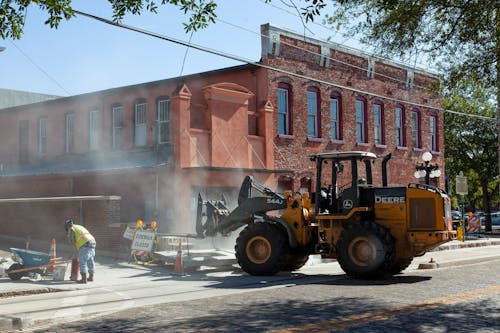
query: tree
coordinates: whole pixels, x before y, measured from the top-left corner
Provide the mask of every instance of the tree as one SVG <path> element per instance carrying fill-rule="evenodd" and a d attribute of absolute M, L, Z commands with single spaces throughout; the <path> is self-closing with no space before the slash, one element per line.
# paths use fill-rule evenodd
<path fill-rule="evenodd" d="M 47 12 L 49 18 L 44 22 L 52 28 L 57 28 L 63 19 L 69 20 L 75 16 L 75 12 L 71 5 L 72 0 L 2 0 L 0 3 L 0 38 L 5 39 L 9 38 L 16 39 L 20 39 L 22 35 L 28 7 L 31 6 L 37 6 L 43 11 Z M 108 0 L 113 10 L 113 21 L 120 22 L 127 13 L 139 15 L 145 11 L 156 13 L 159 5 L 173 5 L 177 7 L 187 15 L 189 12 L 188 22 L 183 23 L 186 32 L 193 31 L 204 28 L 211 22 L 215 22 L 215 13 L 217 5 L 214 0 L 139 0 L 135 1 L 123 0 Z"/>
<path fill-rule="evenodd" d="M 441 64 L 442 72 L 448 87 L 452 91 L 463 84 L 464 80 L 485 87 L 496 104 L 496 123 L 497 133 L 500 132 L 500 0 L 437 0 L 433 1 L 419 0 L 331 0 L 336 7 L 332 14 L 326 14 L 326 23 L 335 27 L 348 26 L 348 35 L 358 34 L 362 36 L 361 40 L 373 46 L 375 50 L 388 56 L 396 55 L 402 57 L 418 53 L 424 53 L 429 61 Z M 303 8 L 303 15 L 308 19 L 313 19 L 323 11 L 327 2 L 323 0 L 305 0 L 309 5 Z M 497 134 L 497 148 L 500 147 L 500 135 Z M 497 177 L 500 173 L 498 169 Z"/>
<path fill-rule="evenodd" d="M 491 220 L 489 216 L 493 199 L 498 199 L 498 192 L 499 180 L 497 176 L 498 146 L 495 123 L 487 119 L 475 117 L 466 117 L 448 112 L 445 116 L 445 128 L 446 156 L 447 174 L 450 178 L 450 182 L 453 187 L 455 176 L 464 170 L 468 178 L 470 207 L 482 206 L 485 210 L 487 219 L 486 224 L 486 231 L 492 231 Z M 491 100 L 491 89 L 485 88 L 469 80 L 462 80 L 454 85 L 453 89 L 446 90 L 444 98 L 444 107 L 464 112 L 473 115 L 492 117 L 496 111 Z"/>

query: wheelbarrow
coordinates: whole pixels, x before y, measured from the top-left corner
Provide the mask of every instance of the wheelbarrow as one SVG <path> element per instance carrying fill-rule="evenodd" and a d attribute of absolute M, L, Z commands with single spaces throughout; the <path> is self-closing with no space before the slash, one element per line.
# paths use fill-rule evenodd
<path fill-rule="evenodd" d="M 6 271 L 10 279 L 14 280 L 18 280 L 25 276 L 36 276 L 36 274 L 47 275 L 47 268 L 56 264 L 54 259 L 49 254 L 41 252 L 16 248 L 10 248 L 12 255 L 12 259 L 16 262 L 11 265 L 7 271 Z"/>

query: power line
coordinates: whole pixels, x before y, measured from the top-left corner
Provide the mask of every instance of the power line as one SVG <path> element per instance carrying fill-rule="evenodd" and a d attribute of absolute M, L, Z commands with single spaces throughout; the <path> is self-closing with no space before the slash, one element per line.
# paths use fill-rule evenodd
<path fill-rule="evenodd" d="M 368 68 L 355 65 L 347 62 L 318 53 L 286 42 L 280 41 L 280 44 L 282 44 L 309 54 L 322 57 L 337 63 L 368 73 Z M 271 37 L 265 35 L 243 27 L 220 19 L 215 19 L 218 21 L 223 23 L 245 31 L 258 35 L 261 37 L 269 38 Z M 384 74 L 380 73 L 373 69 L 373 75 L 380 76 L 391 80 L 397 82 L 406 84 L 406 81 Z M 422 86 L 414 84 L 415 87 L 426 90 L 430 90 L 428 87 Z M 376 57 L 380 59 L 391 60 L 386 58 L 374 55 L 372 56 Z M 406 65 L 410 68 L 412 66 Z"/>
<path fill-rule="evenodd" d="M 10 42 L 21 54 L 27 58 L 29 62 L 30 62 L 41 72 L 48 78 L 53 82 L 69 96 L 72 94 L 66 90 L 60 83 L 42 68 L 18 46 L 13 42 L 11 40 Z"/>
<path fill-rule="evenodd" d="M 358 89 L 338 84 L 308 76 L 299 74 L 270 66 L 234 55 L 195 44 L 186 42 L 175 38 L 162 35 L 132 26 L 119 23 L 100 17 L 76 10 L 74 10 L 75 13 L 104 23 L 139 33 L 156 38 L 192 48 L 201 51 L 227 58 L 233 60 L 253 65 L 259 67 L 278 72 L 299 78 L 339 88 L 345 90 L 374 97 L 392 101 L 398 103 L 406 104 L 418 107 L 453 113 L 471 117 L 476 117 L 489 120 L 496 120 L 495 118 L 491 118 L 464 113 L 456 111 L 448 110 L 434 106 L 411 102 L 377 94 L 368 92 Z"/>
<path fill-rule="evenodd" d="M 299 14 L 295 13 L 281 7 L 277 6 L 270 2 L 266 2 L 265 0 L 257 0 L 264 4 L 274 8 L 275 9 L 280 10 L 292 16 L 300 18 L 302 17 Z M 354 38 L 354 35 L 352 35 L 348 37 L 347 38 L 343 37 L 343 41 L 338 44 L 344 44 L 346 40 L 347 41 L 352 40 L 360 44 L 364 44 L 370 46 L 371 48 L 375 47 L 373 45 L 364 43 L 362 42 L 358 39 Z M 339 33 L 338 32 L 323 24 L 318 23 L 314 21 L 311 21 L 310 24 L 315 25 L 324 29 L 330 31 L 335 34 Z M 391 59 L 377 55 L 377 57 L 384 59 L 393 60 Z M 415 57 L 415 63 L 417 63 L 417 57 Z M 419 62 L 418 65 L 423 65 L 423 64 Z M 284 1 L 283 0 L 280 2 L 284 3 Z"/>

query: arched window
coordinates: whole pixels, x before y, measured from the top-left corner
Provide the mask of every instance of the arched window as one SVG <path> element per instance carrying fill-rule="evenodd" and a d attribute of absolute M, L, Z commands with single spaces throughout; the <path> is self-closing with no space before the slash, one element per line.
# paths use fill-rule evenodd
<path fill-rule="evenodd" d="M 292 135 L 292 90 L 290 85 L 286 83 L 279 83 L 277 91 L 278 123 L 278 135 Z"/>
<path fill-rule="evenodd" d="M 411 112 L 411 118 L 412 138 L 412 142 L 413 148 L 421 148 L 421 126 L 420 111 L 417 109 L 413 109 Z"/>
<path fill-rule="evenodd" d="M 292 178 L 289 176 L 281 176 L 278 178 L 278 182 L 277 191 L 280 193 L 282 193 L 286 191 L 292 191 L 293 189 L 293 178 Z"/>
<path fill-rule="evenodd" d="M 167 143 L 171 141 L 170 115 L 170 99 L 167 97 L 163 97 L 157 100 L 157 143 L 160 144 Z"/>
<path fill-rule="evenodd" d="M 366 119 L 367 121 L 366 112 L 366 100 L 362 97 L 357 97 L 356 100 L 356 141 L 359 143 L 366 143 L 367 141 L 367 132 Z"/>
<path fill-rule="evenodd" d="M 332 141 L 338 140 L 342 140 L 342 98 L 340 93 L 336 92 L 331 94 L 330 101 L 330 137 Z"/>
<path fill-rule="evenodd" d="M 135 146 L 145 146 L 147 142 L 147 105 L 146 101 L 142 100 L 136 102 L 134 106 L 134 142 Z"/>
<path fill-rule="evenodd" d="M 300 193 L 303 193 L 308 192 L 310 195 L 311 191 L 312 182 L 310 177 L 304 177 L 300 179 Z"/>
<path fill-rule="evenodd" d="M 308 112 L 307 119 L 308 137 L 317 138 L 321 137 L 320 128 L 321 128 L 320 100 L 320 96 L 319 89 L 315 87 L 309 87 L 307 90 L 307 108 Z"/>
<path fill-rule="evenodd" d="M 438 122 L 438 118 L 437 114 L 433 113 L 432 113 L 429 120 L 430 120 L 430 150 L 434 152 L 438 152 L 439 150 Z"/>
<path fill-rule="evenodd" d="M 384 106 L 382 102 L 378 100 L 376 100 L 373 105 L 373 109 L 374 131 L 374 143 L 377 145 L 381 145 L 385 144 L 384 121 Z"/>
<path fill-rule="evenodd" d="M 395 112 L 395 124 L 396 134 L 396 146 L 399 147 L 405 147 L 406 145 L 406 138 L 405 140 L 406 135 L 405 130 L 405 110 L 403 106 L 401 105 L 396 105 Z"/>

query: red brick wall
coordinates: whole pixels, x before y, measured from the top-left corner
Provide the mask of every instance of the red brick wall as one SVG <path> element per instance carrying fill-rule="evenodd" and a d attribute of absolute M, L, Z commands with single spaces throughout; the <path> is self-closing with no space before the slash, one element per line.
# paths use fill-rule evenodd
<path fill-rule="evenodd" d="M 277 102 L 276 92 L 279 82 L 285 82 L 292 86 L 292 111 L 293 137 L 275 137 L 275 169 L 290 170 L 286 175 L 294 179 L 294 189 L 299 189 L 300 179 L 304 175 L 315 173 L 314 164 L 309 161 L 309 155 L 318 152 L 338 150 L 339 151 L 356 150 L 369 151 L 381 156 L 392 153 L 392 159 L 388 162 L 389 185 L 405 185 L 411 182 L 419 182 L 413 176 L 416 163 L 421 162 L 421 154 L 427 150 L 430 144 L 429 129 L 429 118 L 432 113 L 438 113 L 439 151 L 434 153 L 432 163 L 438 163 L 444 171 L 443 113 L 432 108 L 441 106 L 441 99 L 423 87 L 429 87 L 438 82 L 438 78 L 418 71 L 414 72 L 413 88 L 406 86 L 407 68 L 399 66 L 383 59 L 377 59 L 359 52 L 350 52 L 332 47 L 329 53 L 330 57 L 329 66 L 320 66 L 319 57 L 311 56 L 310 52 L 319 52 L 319 45 L 314 45 L 314 40 L 303 41 L 300 37 L 295 38 L 286 32 L 279 37 L 279 54 L 263 54 L 263 63 L 291 73 L 296 73 L 307 77 L 303 78 L 294 75 L 276 71 L 268 71 L 268 98 L 275 106 Z M 321 112 L 321 140 L 310 140 L 307 135 L 307 99 L 306 92 L 308 87 L 316 87 L 320 90 Z M 330 137 L 330 97 L 333 92 L 340 93 L 342 101 L 342 142 L 332 141 Z M 355 100 L 359 96 L 366 100 L 367 114 L 367 143 L 357 143 L 355 126 L 356 120 Z M 384 125 L 384 144 L 375 146 L 374 139 L 373 105 L 375 101 L 383 103 Z M 410 112 L 416 103 L 421 114 L 421 131 L 422 149 L 412 147 Z M 403 105 L 405 113 L 405 137 L 406 147 L 397 147 L 395 140 L 395 105 Z M 381 185 L 381 161 L 373 166 L 374 180 L 375 185 Z M 371 77 L 367 76 L 368 61 L 374 61 L 375 76 Z M 342 182 L 346 182 L 350 177 L 349 172 L 344 171 Z M 274 117 L 274 128 L 277 129 L 277 112 L 275 108 Z M 444 172 L 439 184 L 444 185 Z"/>

